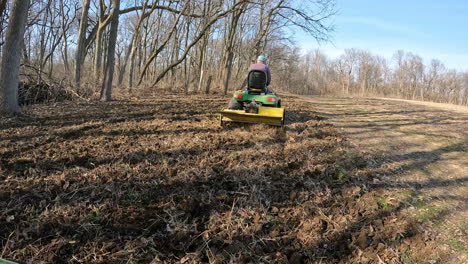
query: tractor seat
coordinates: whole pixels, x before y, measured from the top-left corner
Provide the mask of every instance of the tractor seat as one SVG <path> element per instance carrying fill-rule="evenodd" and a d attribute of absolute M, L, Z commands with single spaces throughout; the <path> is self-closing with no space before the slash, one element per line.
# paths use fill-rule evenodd
<path fill-rule="evenodd" d="M 266 86 L 267 80 L 267 76 L 265 72 L 257 70 L 253 70 L 249 72 L 248 76 L 248 80 L 247 85 L 248 83 L 247 91 L 251 94 L 257 94 L 266 93 L 267 91 L 267 84 Z"/>

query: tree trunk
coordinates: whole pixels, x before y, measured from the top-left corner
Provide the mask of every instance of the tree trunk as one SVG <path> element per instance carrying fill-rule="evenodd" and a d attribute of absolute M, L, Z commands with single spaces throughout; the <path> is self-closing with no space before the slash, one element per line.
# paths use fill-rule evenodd
<path fill-rule="evenodd" d="M 232 62 L 234 55 L 233 49 L 234 47 L 234 38 L 235 38 L 238 25 L 238 22 L 241 16 L 246 5 L 242 5 L 240 9 L 234 12 L 233 12 L 227 41 L 225 53 L 226 55 L 223 67 L 223 76 L 224 82 L 223 87 L 224 87 L 223 91 L 226 96 L 229 87 L 229 83 L 231 75 L 232 69 Z"/>
<path fill-rule="evenodd" d="M 132 49 L 130 56 L 130 64 L 129 73 L 128 86 L 130 90 L 133 86 L 133 80 L 135 68 L 135 60 L 137 49 L 137 45 L 139 41 L 140 40 L 136 40 L 136 44 L 135 45 Z"/>
<path fill-rule="evenodd" d="M 231 75 L 232 65 L 233 55 L 234 55 L 232 51 L 230 51 L 228 56 L 226 65 L 225 66 L 224 70 L 225 74 L 224 79 L 224 92 L 223 90 L 224 95 L 226 95 L 229 87 L 229 82 Z"/>
<path fill-rule="evenodd" d="M 180 49 L 178 37 L 178 32 L 177 28 L 175 29 L 173 43 L 171 52 L 170 61 L 171 62 L 176 60 L 179 56 L 179 51 Z M 176 68 L 172 68 L 171 71 L 169 85 L 169 91 L 172 91 L 173 89 L 174 84 L 175 86 L 177 76 L 176 72 Z"/>
<path fill-rule="evenodd" d="M 6 113 L 19 113 L 20 109 L 18 103 L 18 95 L 19 73 L 20 64 L 21 60 L 22 46 L 30 0 L 14 0 L 9 21 L 4 49 L 7 51 L 3 55 L 1 63 L 0 96 L 2 99 L 2 110 Z"/>
<path fill-rule="evenodd" d="M 101 101 L 108 101 L 112 100 L 112 87 L 114 71 L 116 43 L 117 39 L 119 20 L 120 0 L 113 0 L 114 5 L 113 10 L 111 14 L 111 24 L 109 36 L 107 54 L 107 58 L 104 76 L 101 93 Z"/>
<path fill-rule="evenodd" d="M 96 81 L 99 82 L 101 75 L 102 60 L 103 56 L 102 57 L 104 41 L 103 40 L 103 35 L 105 27 L 99 27 L 97 33 L 95 43 L 96 41 L 95 55 L 94 68 L 93 70 Z"/>
<path fill-rule="evenodd" d="M 90 0 L 83 0 L 83 4 L 80 24 L 79 31 L 78 39 L 77 48 L 75 59 L 76 59 L 75 72 L 75 84 L 78 89 L 80 87 L 81 79 L 81 71 L 84 61 L 86 45 L 86 32 L 88 25 L 88 16 L 90 5 Z"/>
<path fill-rule="evenodd" d="M 200 47 L 199 51 L 198 70 L 198 79 L 199 77 L 197 89 L 196 87 L 197 92 L 200 92 L 202 88 L 205 69 L 204 69 L 206 64 L 205 59 L 205 55 L 207 47 L 208 42 L 209 34 L 206 34 L 203 38 Z M 209 16 L 208 15 L 211 11 L 211 1 L 209 0 L 208 1 L 204 1 L 203 12 L 204 19 L 203 20 L 203 25 L 204 25 L 209 22 L 208 21 Z"/>
<path fill-rule="evenodd" d="M 212 80 L 213 76 L 211 74 L 208 78 L 207 83 L 205 89 L 205 94 L 209 94 Z"/>
<path fill-rule="evenodd" d="M 127 49 L 123 63 L 122 67 L 119 73 L 118 84 L 120 86 L 122 85 L 123 81 L 127 66 L 128 60 L 131 58 L 134 53 L 135 48 L 137 39 L 137 32 L 139 29 L 137 28 L 134 33 Z M 133 65 L 132 66 L 131 69 L 133 72 Z M 131 61 L 131 64 L 134 64 L 133 63 L 133 61 Z M 132 81 L 128 82 L 131 83 L 131 82 Z"/>
<path fill-rule="evenodd" d="M 96 43 L 95 53 L 94 70 L 94 75 L 96 82 L 99 82 L 101 78 L 103 60 L 106 60 L 103 57 L 105 42 L 104 33 L 106 28 L 112 21 L 113 17 L 113 13 L 107 15 L 105 14 L 106 10 L 105 0 L 100 0 L 100 13 L 95 43 Z M 105 61 L 104 63 L 106 65 L 107 65 Z"/>
<path fill-rule="evenodd" d="M 64 62 L 65 70 L 68 74 L 69 70 L 69 67 L 68 50 L 67 25 L 67 22 L 69 22 L 65 20 L 66 15 L 64 9 L 64 4 L 63 0 L 59 2 L 59 4 L 61 20 L 61 24 L 63 43 L 63 58 Z"/>
<path fill-rule="evenodd" d="M 51 38 L 51 34 L 53 30 L 51 26 L 53 25 L 47 25 L 47 21 L 48 21 L 50 16 L 52 16 L 51 11 L 52 9 L 50 8 L 51 4 L 51 0 L 48 0 L 44 10 L 44 15 L 42 19 L 43 23 L 40 25 L 39 34 L 39 57 L 35 59 L 37 59 L 36 63 L 38 64 L 39 70 L 39 71 L 43 71 L 46 65 L 48 58 L 44 59 L 47 46 L 47 45 Z"/>
<path fill-rule="evenodd" d="M 185 94 L 188 94 L 189 88 L 190 76 L 189 71 L 187 63 L 188 63 L 187 60 L 184 60 L 184 90 Z M 191 20 L 189 18 L 186 22 L 186 33 L 185 31 L 186 36 L 185 37 L 184 50 L 187 49 L 190 30 L 190 24 Z"/>

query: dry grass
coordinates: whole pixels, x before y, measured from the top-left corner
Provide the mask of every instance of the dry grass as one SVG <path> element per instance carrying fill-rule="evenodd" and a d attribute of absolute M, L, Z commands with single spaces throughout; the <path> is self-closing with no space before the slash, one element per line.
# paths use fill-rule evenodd
<path fill-rule="evenodd" d="M 288 112 L 285 129 L 256 125 L 231 125 L 219 129 L 215 114 L 227 101 L 227 97 L 213 96 L 207 98 L 197 96 L 165 95 L 159 98 L 101 103 L 65 103 L 36 106 L 28 110 L 32 118 L 0 120 L 0 232 L 1 256 L 33 263 L 253 263 L 401 263 L 408 261 L 446 261 L 446 255 L 434 250 L 433 235 L 414 218 L 401 213 L 407 206 L 406 198 L 398 198 L 396 189 L 387 190 L 373 170 L 372 159 L 365 158 L 322 116 L 315 114 L 313 105 L 291 97 L 282 99 Z"/>

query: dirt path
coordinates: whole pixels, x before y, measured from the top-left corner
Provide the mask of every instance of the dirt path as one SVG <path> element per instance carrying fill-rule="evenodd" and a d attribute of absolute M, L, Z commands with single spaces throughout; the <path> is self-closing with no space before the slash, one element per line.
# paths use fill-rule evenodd
<path fill-rule="evenodd" d="M 338 98 L 312 98 L 308 101 L 313 103 L 318 114 L 326 117 L 360 149 L 364 151 L 369 159 L 374 161 L 373 166 L 376 174 L 381 176 L 382 181 L 391 182 L 391 187 L 397 189 L 404 187 L 400 195 L 410 197 L 415 208 L 414 213 L 420 220 L 430 224 L 441 233 L 440 241 L 453 249 L 453 254 L 465 257 L 461 261 L 467 261 L 468 213 L 468 108 L 443 104 L 416 102 L 405 100 L 376 99 Z"/>

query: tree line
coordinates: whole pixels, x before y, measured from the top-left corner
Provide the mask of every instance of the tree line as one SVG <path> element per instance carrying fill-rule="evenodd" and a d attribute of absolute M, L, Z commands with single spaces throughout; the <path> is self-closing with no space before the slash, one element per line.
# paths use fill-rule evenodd
<path fill-rule="evenodd" d="M 395 97 L 407 99 L 438 102 L 464 105 L 468 105 L 468 72 L 459 71 L 447 68 L 441 61 L 434 59 L 427 63 L 418 55 L 400 50 L 396 51 L 390 60 L 364 50 L 354 49 L 345 50 L 342 55 L 334 59 L 329 58 L 319 50 L 311 51 L 304 55 L 298 48 L 289 50 L 287 59 L 280 64 L 278 69 L 283 76 L 279 79 L 284 81 L 280 86 L 291 92 L 299 94 L 319 94 L 342 95 Z"/>

